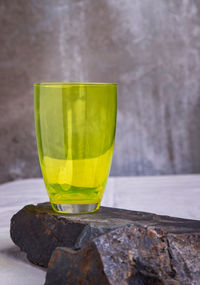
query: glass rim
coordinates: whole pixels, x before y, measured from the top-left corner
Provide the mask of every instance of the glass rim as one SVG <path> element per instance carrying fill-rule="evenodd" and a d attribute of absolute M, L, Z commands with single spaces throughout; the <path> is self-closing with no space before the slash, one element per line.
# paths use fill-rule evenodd
<path fill-rule="evenodd" d="M 34 87 L 39 86 L 48 87 L 55 86 L 59 86 L 57 87 L 62 86 L 116 86 L 119 84 L 115 83 L 111 83 L 95 82 L 41 82 L 39 83 L 34 83 L 33 85 Z"/>

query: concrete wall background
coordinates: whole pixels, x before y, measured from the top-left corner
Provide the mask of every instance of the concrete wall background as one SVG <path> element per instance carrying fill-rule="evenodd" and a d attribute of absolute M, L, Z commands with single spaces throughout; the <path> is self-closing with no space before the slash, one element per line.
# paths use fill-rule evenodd
<path fill-rule="evenodd" d="M 111 175 L 147 175 L 187 173 L 200 173 L 200 0 L 91 0 L 43 0 L 0 0 L 0 136 L 0 182 L 21 178 L 40 176 L 34 132 L 33 109 L 33 93 L 32 86 L 33 82 L 52 81 L 86 81 L 119 82 L 119 101 L 117 135 Z"/>

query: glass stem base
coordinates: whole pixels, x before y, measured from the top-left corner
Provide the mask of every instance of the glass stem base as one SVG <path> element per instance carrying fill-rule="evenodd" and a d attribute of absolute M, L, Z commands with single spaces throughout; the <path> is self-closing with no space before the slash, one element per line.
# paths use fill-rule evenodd
<path fill-rule="evenodd" d="M 57 204 L 51 203 L 52 207 L 55 212 L 66 214 L 80 214 L 91 213 L 97 211 L 100 206 L 100 203 L 92 204 Z"/>

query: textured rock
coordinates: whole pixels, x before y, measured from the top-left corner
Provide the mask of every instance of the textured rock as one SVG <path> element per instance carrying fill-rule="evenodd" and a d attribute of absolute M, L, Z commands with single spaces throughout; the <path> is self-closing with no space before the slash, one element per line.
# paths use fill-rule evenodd
<path fill-rule="evenodd" d="M 53 250 L 54 251 L 50 260 L 46 281 L 46 285 L 55 284 L 133 284 L 165 284 L 169 285 L 182 284 L 200 285 L 200 221 L 182 219 L 165 216 L 159 216 L 154 214 L 102 207 L 96 213 L 84 215 L 61 215 L 52 211 L 49 203 L 44 203 L 37 206 L 29 205 L 20 210 L 11 220 L 11 236 L 13 240 L 21 249 L 25 251 L 30 261 L 40 265 L 46 266 Z"/>
<path fill-rule="evenodd" d="M 64 247 L 58 248 L 54 251 L 49 263 L 48 273 L 47 273 L 45 285 L 66 284 L 75 285 L 79 284 L 84 285 L 88 284 L 97 285 L 101 284 L 106 285 L 110 284 L 106 275 L 104 271 L 102 262 L 98 251 L 93 243 L 91 243 L 81 250 L 75 251 Z"/>
<path fill-rule="evenodd" d="M 111 216 L 115 217 L 114 212 L 109 208 L 101 208 L 97 213 L 86 215 L 61 215 L 54 212 L 49 203 L 44 203 L 37 206 L 31 205 L 26 206 L 11 219 L 11 237 L 16 244 L 24 251 L 27 253 L 27 258 L 32 262 L 39 265 L 47 267 L 52 251 L 57 247 L 63 246 L 76 249 L 80 248 L 84 243 L 93 238 L 121 225 L 127 224 L 128 220 L 122 220 L 118 218 L 112 219 Z"/>
<path fill-rule="evenodd" d="M 80 251 L 73 251 L 66 248 L 57 248 L 52 255 L 49 264 L 45 285 L 62 284 L 113 284 L 146 284 L 159 285 L 163 284 L 170 285 L 181 284 L 200 285 L 200 234 L 193 233 L 181 234 L 169 234 L 161 229 L 157 226 L 152 226 L 142 227 L 134 225 L 126 225 L 98 237 L 89 242 Z M 97 283 L 104 279 L 104 283 Z"/>

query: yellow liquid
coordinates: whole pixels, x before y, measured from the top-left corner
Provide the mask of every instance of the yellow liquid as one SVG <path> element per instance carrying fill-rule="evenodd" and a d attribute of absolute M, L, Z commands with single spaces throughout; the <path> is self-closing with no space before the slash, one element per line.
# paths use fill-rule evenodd
<path fill-rule="evenodd" d="M 73 160 L 69 159 L 63 160 L 59 159 L 55 159 L 47 156 L 44 156 L 41 163 L 44 179 L 48 192 L 50 200 L 52 204 L 93 204 L 100 203 L 103 195 L 104 190 L 110 167 L 111 159 L 112 158 L 113 146 L 103 154 L 97 157 L 92 158 L 78 159 Z"/>

